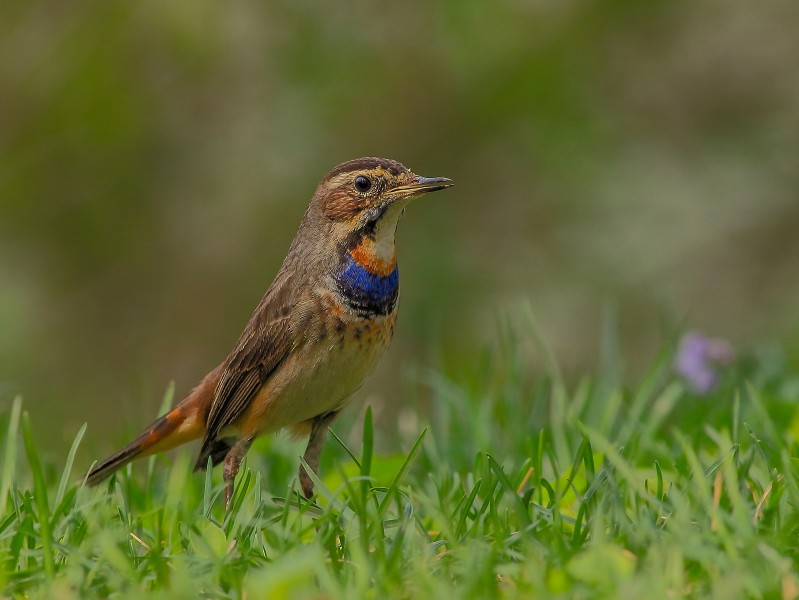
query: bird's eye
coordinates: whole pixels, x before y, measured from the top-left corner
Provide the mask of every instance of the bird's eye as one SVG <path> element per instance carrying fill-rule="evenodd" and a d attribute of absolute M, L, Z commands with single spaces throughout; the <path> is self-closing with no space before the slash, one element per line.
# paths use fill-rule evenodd
<path fill-rule="evenodd" d="M 356 190 L 363 193 L 367 191 L 372 187 L 372 183 L 367 177 L 363 176 L 357 176 L 354 181 L 354 186 Z"/>

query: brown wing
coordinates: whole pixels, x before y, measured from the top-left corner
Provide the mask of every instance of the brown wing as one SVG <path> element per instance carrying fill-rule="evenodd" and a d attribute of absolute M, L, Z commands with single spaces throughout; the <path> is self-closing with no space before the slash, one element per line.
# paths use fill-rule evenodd
<path fill-rule="evenodd" d="M 260 389 L 289 353 L 295 338 L 292 334 L 292 310 L 296 304 L 297 296 L 296 291 L 287 279 L 280 285 L 273 285 L 259 305 L 227 360 L 208 414 L 205 435 L 195 469 L 205 469 L 208 457 L 219 449 L 215 443 L 224 429 L 233 424 L 245 413 Z"/>

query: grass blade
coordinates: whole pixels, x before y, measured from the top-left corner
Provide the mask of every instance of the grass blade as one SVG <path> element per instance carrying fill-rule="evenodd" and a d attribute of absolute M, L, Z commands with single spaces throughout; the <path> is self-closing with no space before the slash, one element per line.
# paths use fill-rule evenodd
<path fill-rule="evenodd" d="M 425 428 L 420 435 L 409 452 L 380 503 L 378 509 L 378 515 L 382 517 L 392 498 L 397 491 L 399 484 L 413 459 L 418 451 L 425 436 L 428 430 Z"/>
<path fill-rule="evenodd" d="M 16 458 L 18 430 L 21 411 L 22 400 L 21 396 L 17 396 L 14 400 L 12 406 L 7 435 L 5 453 L 3 462 L 2 479 L 0 482 L 0 514 L 4 514 L 6 509 L 6 504 L 7 498 L 14 476 Z"/>
<path fill-rule="evenodd" d="M 55 503 L 55 506 L 59 506 L 63 497 L 68 483 L 77 449 L 84 435 L 88 425 L 84 423 L 78 432 L 70 448 L 62 475 L 57 491 Z"/>
<path fill-rule="evenodd" d="M 525 505 L 523 504 L 522 500 L 516 492 L 516 487 L 511 484 L 504 471 L 497 461 L 490 455 L 486 454 L 487 459 L 490 467 L 504 489 L 512 498 L 511 505 L 514 511 L 517 515 L 524 526 L 530 525 L 531 521 L 530 516 Z"/>
<path fill-rule="evenodd" d="M 22 421 L 23 441 L 34 481 L 34 500 L 38 510 L 39 523 L 43 557 L 43 565 L 48 578 L 52 578 L 55 571 L 50 518 L 50 511 L 47 494 L 47 487 L 44 473 L 33 438 L 29 415 L 26 411 L 22 413 Z"/>
<path fill-rule="evenodd" d="M 362 495 L 365 501 L 370 487 L 369 479 L 371 474 L 371 470 L 373 455 L 374 440 L 373 419 L 371 406 L 368 406 L 364 417 L 363 432 L 363 443 L 361 465 L 361 475 L 364 479 L 361 484 Z"/>
<path fill-rule="evenodd" d="M 350 449 L 342 439 L 331 429 L 329 431 L 332 436 L 336 441 L 344 450 L 348 455 L 354 463 L 359 471 L 361 470 L 361 461 L 357 457 Z"/>

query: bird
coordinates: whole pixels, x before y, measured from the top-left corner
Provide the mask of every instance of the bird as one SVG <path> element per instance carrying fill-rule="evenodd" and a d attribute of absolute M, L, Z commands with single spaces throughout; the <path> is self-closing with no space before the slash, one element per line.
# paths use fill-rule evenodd
<path fill-rule="evenodd" d="M 91 467 L 85 482 L 93 487 L 130 462 L 202 438 L 194 471 L 222 464 L 225 506 L 229 508 L 239 467 L 256 437 L 287 428 L 297 437 L 309 437 L 303 460 L 317 474 L 321 452 L 329 427 L 372 370 L 394 336 L 399 296 L 399 275 L 395 247 L 395 234 L 399 220 L 410 201 L 424 194 L 449 188 L 454 183 L 446 177 L 420 177 L 398 162 L 387 158 L 366 157 L 344 162 L 325 175 L 313 195 L 285 259 L 229 355 L 209 373 L 171 410 L 159 418 L 124 448 Z M 299 468 L 299 481 L 305 498 L 312 499 L 315 485 L 302 463 Z"/>

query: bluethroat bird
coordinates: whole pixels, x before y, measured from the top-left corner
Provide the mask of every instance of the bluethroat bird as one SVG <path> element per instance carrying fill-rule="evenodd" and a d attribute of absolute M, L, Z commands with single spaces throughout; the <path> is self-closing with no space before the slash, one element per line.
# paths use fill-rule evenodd
<path fill-rule="evenodd" d="M 297 436 L 310 436 L 303 459 L 316 472 L 327 429 L 388 347 L 394 331 L 399 293 L 399 280 L 395 249 L 395 232 L 399 218 L 412 198 L 452 186 L 451 179 L 419 177 L 396 161 L 380 158 L 361 158 L 338 165 L 324 177 L 315 192 L 280 270 L 253 314 L 229 356 L 211 372 L 171 411 L 157 420 L 127 446 L 95 466 L 88 475 L 88 485 L 95 485 L 134 459 L 170 449 L 191 440 L 203 438 L 194 471 L 222 462 L 226 507 L 231 501 L 235 476 L 255 437 L 288 427 Z M 298 475 L 304 495 L 311 499 L 314 484 L 301 464 Z"/>

